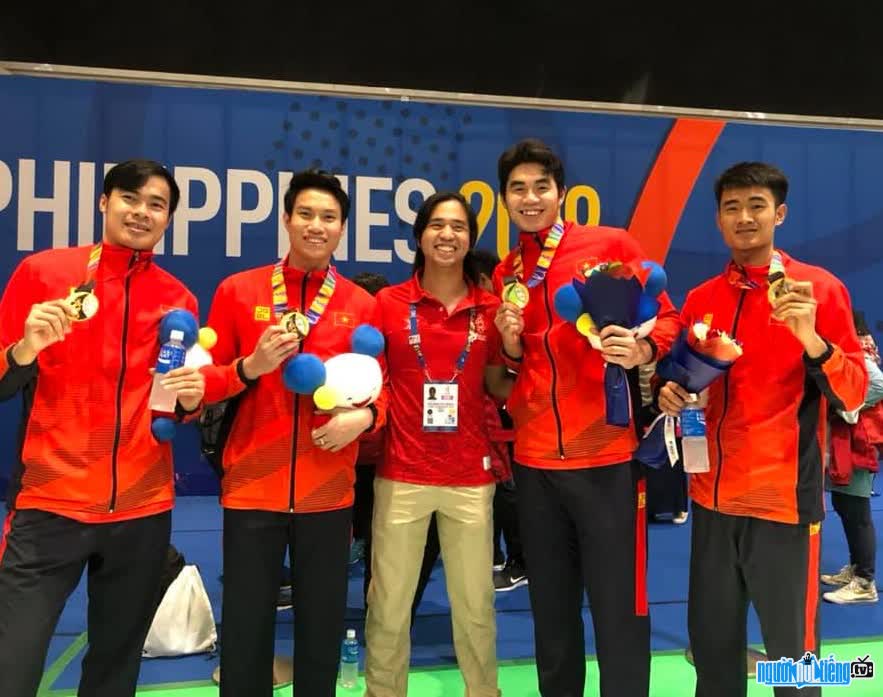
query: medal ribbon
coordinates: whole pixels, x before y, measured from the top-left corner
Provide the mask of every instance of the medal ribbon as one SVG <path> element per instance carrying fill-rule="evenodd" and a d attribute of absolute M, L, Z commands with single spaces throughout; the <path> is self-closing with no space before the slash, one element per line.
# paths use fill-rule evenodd
<path fill-rule="evenodd" d="M 323 315 L 332 296 L 336 285 L 336 273 L 334 267 L 329 265 L 325 278 L 316 296 L 313 300 L 309 308 L 305 313 L 310 325 L 315 325 Z M 280 259 L 274 266 L 272 273 L 271 280 L 274 313 L 277 320 L 288 310 L 288 300 L 284 277 L 284 260 Z"/>
<path fill-rule="evenodd" d="M 545 241 L 539 258 L 531 275 L 526 284 L 528 288 L 533 288 L 543 281 L 564 235 L 564 225 L 560 217 L 552 227 Z M 513 271 L 517 279 L 522 281 L 524 271 L 522 255 L 522 246 L 520 241 L 513 260 Z"/>
<path fill-rule="evenodd" d="M 409 344 L 413 347 L 420 367 L 424 372 L 427 382 L 433 382 L 428 370 L 425 358 L 421 348 L 421 340 L 417 324 L 417 303 L 411 303 L 409 316 L 410 326 Z M 465 345 L 457 359 L 454 373 L 449 382 L 455 382 L 464 367 L 473 343 L 477 337 L 476 324 L 477 310 L 473 307 L 469 312 L 468 332 Z"/>
<path fill-rule="evenodd" d="M 748 274 L 745 268 L 731 260 L 728 265 L 726 273 L 728 282 L 740 289 L 749 290 L 760 287 L 760 283 L 749 278 Z M 778 250 L 773 250 L 769 266 L 768 275 L 768 284 L 780 277 L 784 277 L 784 266 L 781 254 Z"/>
<path fill-rule="evenodd" d="M 80 289 L 90 291 L 94 289 L 96 275 L 102 252 L 102 243 L 100 242 L 94 245 L 90 253 L 86 269 L 86 278 Z"/>

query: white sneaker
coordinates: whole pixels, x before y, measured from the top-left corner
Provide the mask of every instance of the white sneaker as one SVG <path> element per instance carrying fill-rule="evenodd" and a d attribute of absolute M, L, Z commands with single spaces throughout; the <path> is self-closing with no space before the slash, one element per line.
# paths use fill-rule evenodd
<path fill-rule="evenodd" d="M 876 603 L 878 600 L 878 593 L 874 581 L 855 576 L 848 584 L 837 590 L 824 593 L 823 597 L 825 601 L 840 604 Z"/>
<path fill-rule="evenodd" d="M 681 525 L 687 522 L 688 518 L 688 511 L 679 512 L 673 516 L 672 521 L 674 524 Z"/>
<path fill-rule="evenodd" d="M 844 586 L 850 583 L 853 579 L 855 575 L 855 565 L 848 564 L 840 569 L 840 571 L 835 574 L 822 574 L 820 577 L 821 582 L 826 585 L 833 586 Z"/>

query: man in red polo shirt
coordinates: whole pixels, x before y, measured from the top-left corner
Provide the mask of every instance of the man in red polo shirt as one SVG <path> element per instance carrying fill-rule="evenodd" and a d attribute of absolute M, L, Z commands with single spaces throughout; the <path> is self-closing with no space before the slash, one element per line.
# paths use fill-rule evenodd
<path fill-rule="evenodd" d="M 495 489 L 485 411 L 485 379 L 500 375 L 499 338 L 492 322 L 499 300 L 477 286 L 478 276 L 470 251 L 477 238 L 477 220 L 467 201 L 458 193 L 437 193 L 427 199 L 415 218 L 414 232 L 418 245 L 412 280 L 383 290 L 377 295 L 379 320 L 386 340 L 390 401 L 386 456 L 376 474 L 373 536 L 372 579 L 368 594 L 366 680 L 369 697 L 405 697 L 407 689 L 410 614 L 432 514 L 436 515 L 452 617 L 455 649 L 467 692 L 472 697 L 498 696 L 492 555 L 492 504 Z"/>

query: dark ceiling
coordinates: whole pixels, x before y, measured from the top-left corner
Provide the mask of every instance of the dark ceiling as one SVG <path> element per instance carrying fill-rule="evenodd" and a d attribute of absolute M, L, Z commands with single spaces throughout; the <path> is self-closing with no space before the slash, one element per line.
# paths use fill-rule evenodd
<path fill-rule="evenodd" d="M 883 118 L 883 48 L 877 32 L 880 24 L 873 10 L 858 6 L 826 17 L 805 9 L 800 15 L 769 6 L 709 6 L 702 16 L 617 3 L 601 10 L 595 3 L 513 2 L 498 10 L 502 3 L 361 3 L 356 7 L 335 3 L 274 3 L 253 0 L 224 9 L 220 3 L 191 2 L 139 4 L 118 4 L 85 0 L 54 10 L 38 2 L 0 9 L 0 59 L 203 74 L 508 95 L 802 114 Z"/>

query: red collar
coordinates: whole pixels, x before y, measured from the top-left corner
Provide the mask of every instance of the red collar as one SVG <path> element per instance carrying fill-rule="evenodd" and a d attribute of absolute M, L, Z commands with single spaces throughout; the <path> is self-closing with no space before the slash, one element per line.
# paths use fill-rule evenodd
<path fill-rule="evenodd" d="M 408 283 L 408 292 L 409 302 L 414 303 L 419 303 L 425 300 L 435 304 L 441 304 L 438 300 L 424 289 L 421 284 L 418 273 L 414 272 Z M 468 280 L 466 281 L 468 290 L 467 294 L 457 305 L 455 312 L 468 308 L 475 307 L 481 304 L 481 289 L 475 284 Z"/>

